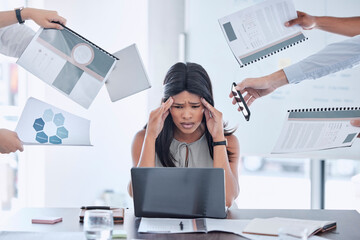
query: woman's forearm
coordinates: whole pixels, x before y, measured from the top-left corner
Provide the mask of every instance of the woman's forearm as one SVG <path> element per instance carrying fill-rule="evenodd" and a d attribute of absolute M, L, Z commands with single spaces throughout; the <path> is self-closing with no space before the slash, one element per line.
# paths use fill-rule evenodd
<path fill-rule="evenodd" d="M 214 168 L 223 168 L 225 172 L 225 190 L 226 206 L 230 207 L 238 195 L 239 193 L 239 186 L 238 181 L 234 175 L 231 169 L 228 158 L 226 148 L 226 146 L 215 146 L 214 149 Z"/>
<path fill-rule="evenodd" d="M 155 167 L 155 139 L 150 137 L 146 135 L 145 138 L 141 153 L 140 159 L 138 164 L 137 167 Z"/>

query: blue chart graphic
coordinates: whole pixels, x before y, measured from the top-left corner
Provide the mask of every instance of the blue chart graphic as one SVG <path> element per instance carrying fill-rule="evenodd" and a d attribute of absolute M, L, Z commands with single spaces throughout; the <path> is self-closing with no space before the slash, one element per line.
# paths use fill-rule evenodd
<path fill-rule="evenodd" d="M 68 130 L 63 126 L 64 124 L 65 119 L 61 112 L 54 115 L 53 111 L 50 109 L 46 109 L 43 114 L 42 118 L 37 118 L 34 122 L 33 127 L 37 133 L 36 136 L 35 140 L 40 143 L 44 144 L 45 143 L 58 144 L 62 144 L 62 139 L 68 138 Z"/>

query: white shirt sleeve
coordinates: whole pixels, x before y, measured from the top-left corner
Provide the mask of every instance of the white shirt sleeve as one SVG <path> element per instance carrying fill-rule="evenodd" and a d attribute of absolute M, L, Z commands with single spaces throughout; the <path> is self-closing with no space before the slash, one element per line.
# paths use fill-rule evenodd
<path fill-rule="evenodd" d="M 360 35 L 356 36 L 343 41 L 331 44 L 327 46 L 323 49 L 315 54 L 310 56 L 299 62 L 283 69 L 288 79 L 289 83 L 297 83 L 302 81 L 306 79 L 316 79 L 326 75 L 340 71 L 345 69 L 350 68 L 360 63 Z"/>
<path fill-rule="evenodd" d="M 0 29 L 0 53 L 11 57 L 15 57 L 19 58 L 32 39 L 35 34 L 35 32 L 30 28 L 25 25 L 19 24 L 14 24 L 9 26 L 1 28 Z"/>

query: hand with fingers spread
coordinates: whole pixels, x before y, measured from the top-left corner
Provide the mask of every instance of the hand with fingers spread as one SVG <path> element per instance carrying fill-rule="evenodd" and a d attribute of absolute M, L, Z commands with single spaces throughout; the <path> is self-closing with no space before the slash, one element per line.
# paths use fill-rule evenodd
<path fill-rule="evenodd" d="M 209 131 L 212 136 L 214 141 L 223 141 L 224 139 L 224 131 L 222 113 L 210 104 L 203 98 L 201 98 L 201 101 L 205 108 L 204 110 L 204 114 L 206 119 L 206 124 Z"/>
<path fill-rule="evenodd" d="M 310 15 L 300 11 L 297 11 L 297 14 L 298 18 L 294 19 L 291 20 L 285 23 L 285 24 L 286 27 L 290 27 L 295 25 L 299 25 L 305 30 L 310 30 L 316 27 L 316 17 Z"/>
<path fill-rule="evenodd" d="M 0 153 L 4 154 L 4 153 L 8 154 L 7 153 L 15 152 L 18 150 L 22 152 L 23 151 L 23 147 L 22 143 L 18 137 L 17 133 L 6 129 L 0 129 Z"/>
<path fill-rule="evenodd" d="M 173 103 L 173 101 L 172 97 L 169 97 L 167 101 L 162 103 L 160 107 L 154 110 L 150 113 L 148 124 L 146 131 L 146 136 L 151 138 L 156 139 L 160 133 L 163 127 L 165 119 L 166 119 L 169 114 L 169 110 Z"/>
<path fill-rule="evenodd" d="M 241 92 L 248 106 L 249 106 L 257 99 L 264 96 L 269 94 L 278 88 L 288 83 L 285 73 L 281 70 L 267 76 L 256 78 L 248 78 L 243 80 L 242 82 L 238 83 L 236 89 Z M 228 97 L 233 98 L 232 104 L 236 105 L 236 101 L 233 97 L 233 93 L 231 91 Z"/>

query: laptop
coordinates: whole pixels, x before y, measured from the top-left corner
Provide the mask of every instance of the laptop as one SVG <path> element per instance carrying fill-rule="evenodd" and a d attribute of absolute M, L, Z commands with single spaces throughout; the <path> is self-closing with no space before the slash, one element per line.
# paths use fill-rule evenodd
<path fill-rule="evenodd" d="M 132 168 L 131 173 L 135 217 L 177 218 L 226 218 L 224 170 L 221 168 Z"/>
<path fill-rule="evenodd" d="M 114 102 L 139 92 L 151 87 L 144 66 L 137 48 L 135 43 L 113 54 L 115 56 L 120 59 L 117 62 L 106 83 L 107 90 L 109 94 L 111 101 Z"/>

